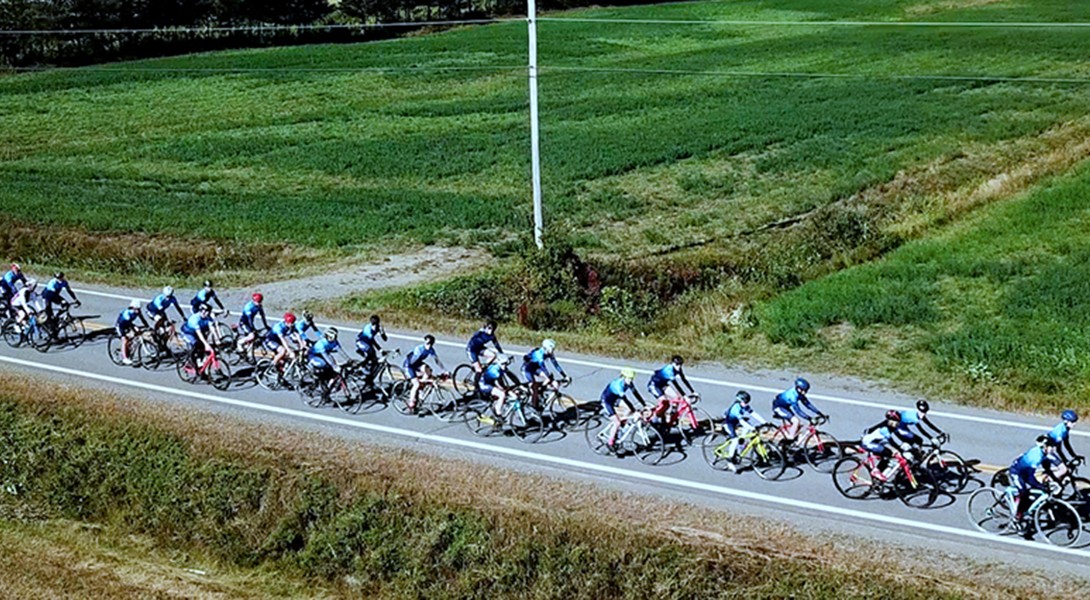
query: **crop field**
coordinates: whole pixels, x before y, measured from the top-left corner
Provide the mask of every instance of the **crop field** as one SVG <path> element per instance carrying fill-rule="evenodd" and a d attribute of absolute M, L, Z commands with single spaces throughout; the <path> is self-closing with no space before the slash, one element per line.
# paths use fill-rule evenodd
<path fill-rule="evenodd" d="M 24 225 L 330 249 L 396 248 L 431 242 L 488 243 L 526 231 L 530 220 L 525 24 L 514 22 L 370 44 L 227 52 L 112 65 L 84 70 L 13 75 L 0 79 L 0 201 L 3 218 Z M 543 21 L 540 28 L 543 171 L 549 223 L 572 235 L 578 249 L 628 257 L 681 244 L 714 241 L 819 207 L 973 148 L 1014 148 L 1087 113 L 1090 103 L 1085 84 L 912 78 L 918 76 L 1082 77 L 1090 43 L 1084 31 L 1065 29 L 928 28 L 615 24 Z M 1088 20 L 1090 7 L 1058 0 L 1026 2 L 935 1 L 833 2 L 779 0 L 758 2 L 704 2 L 572 12 L 565 16 L 647 19 L 832 20 Z M 680 70 L 691 74 L 648 73 L 640 70 Z"/>

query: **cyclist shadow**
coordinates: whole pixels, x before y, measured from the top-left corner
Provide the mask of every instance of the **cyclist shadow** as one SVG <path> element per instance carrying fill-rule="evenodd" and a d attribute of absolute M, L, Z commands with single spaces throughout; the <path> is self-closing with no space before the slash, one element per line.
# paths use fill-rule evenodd
<path fill-rule="evenodd" d="M 256 388 L 258 384 L 255 367 L 250 365 L 237 366 L 232 376 L 226 391 L 236 391 Z"/>
<path fill-rule="evenodd" d="M 777 477 L 775 481 L 792 481 L 800 478 L 809 470 L 802 465 L 790 463 L 788 463 L 785 467 L 783 474 Z"/>

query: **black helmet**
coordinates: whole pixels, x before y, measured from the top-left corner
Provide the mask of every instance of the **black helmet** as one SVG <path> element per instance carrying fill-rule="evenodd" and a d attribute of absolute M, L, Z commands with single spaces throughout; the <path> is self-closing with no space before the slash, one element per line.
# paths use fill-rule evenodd
<path fill-rule="evenodd" d="M 486 322 L 485 321 L 483 328 L 495 330 L 497 327 L 497 325 L 495 321 L 490 320 Z"/>
<path fill-rule="evenodd" d="M 674 364 L 681 366 L 684 362 L 683 358 L 679 355 L 675 355 L 671 358 L 671 362 Z"/>
<path fill-rule="evenodd" d="M 61 280 L 65 280 L 65 275 L 63 271 L 58 271 L 54 273 L 54 278 Z"/>
<path fill-rule="evenodd" d="M 211 280 L 205 280 L 203 283 L 203 287 L 208 288 L 212 288 L 213 284 Z"/>
<path fill-rule="evenodd" d="M 372 315 L 370 318 L 370 323 L 375 326 L 379 325 L 380 321 L 380 319 L 378 315 Z"/>
<path fill-rule="evenodd" d="M 916 401 L 916 406 L 917 410 L 921 413 L 927 413 L 930 408 L 929 403 L 925 400 L 920 400 Z"/>
<path fill-rule="evenodd" d="M 433 335 L 429 334 L 424 336 L 424 340 L 426 344 L 433 345 L 435 344 L 436 340 L 436 339 Z"/>
<path fill-rule="evenodd" d="M 749 393 L 745 390 L 741 390 L 736 393 L 735 399 L 745 404 L 747 404 L 751 401 L 751 397 Z"/>

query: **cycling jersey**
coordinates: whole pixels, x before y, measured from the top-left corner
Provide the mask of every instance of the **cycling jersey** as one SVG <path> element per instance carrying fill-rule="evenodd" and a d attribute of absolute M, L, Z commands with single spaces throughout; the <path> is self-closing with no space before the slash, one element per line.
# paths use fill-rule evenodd
<path fill-rule="evenodd" d="M 23 287 L 16 292 L 10 302 L 10 306 L 14 309 L 21 309 L 28 312 L 36 312 L 39 310 L 40 298 L 36 292 L 32 292 L 29 288 Z"/>
<path fill-rule="evenodd" d="M 600 398 L 603 408 L 608 416 L 614 416 L 616 403 L 619 401 L 624 401 L 627 393 L 634 390 L 634 385 L 626 382 L 623 377 L 619 377 L 608 384 L 601 394 Z"/>
<path fill-rule="evenodd" d="M 418 376 L 417 371 L 424 365 L 424 361 L 430 357 L 438 358 L 434 347 L 428 348 L 426 344 L 421 344 L 416 347 L 408 354 L 403 362 L 403 368 L 408 378 L 413 379 Z"/>
<path fill-rule="evenodd" d="M 256 329 L 256 325 L 255 321 L 256 317 L 260 315 L 263 321 L 265 320 L 265 314 L 262 306 L 256 302 L 250 300 L 243 308 L 241 313 L 239 322 L 240 326 L 247 333 Z"/>
<path fill-rule="evenodd" d="M 738 434 L 736 429 L 741 423 L 754 420 L 762 424 L 766 421 L 761 416 L 754 412 L 752 406 L 735 400 L 724 413 L 725 417 L 724 424 L 730 437 L 734 437 Z"/>
<path fill-rule="evenodd" d="M 274 350 L 278 349 L 280 345 L 287 343 L 293 329 L 293 327 L 285 322 L 282 321 L 275 324 L 271 327 L 266 335 L 266 345 L 270 350 Z"/>
<path fill-rule="evenodd" d="M 504 374 L 505 370 L 502 366 L 493 363 L 482 372 L 479 382 L 479 387 L 482 393 L 490 394 L 494 386 L 500 383 Z"/>
<path fill-rule="evenodd" d="M 546 364 L 548 360 L 562 377 L 566 375 L 553 354 L 547 354 L 543 348 L 538 347 L 525 355 L 523 360 L 522 371 L 524 377 L 527 382 L 532 382 L 537 374 L 543 371 L 546 376 L 551 378 L 552 376 Z"/>
<path fill-rule="evenodd" d="M 381 334 L 381 329 L 368 323 L 362 327 L 360 332 L 356 339 L 356 347 L 358 352 L 370 359 L 375 359 L 375 349 L 378 345 L 375 340 L 375 336 Z"/>
<path fill-rule="evenodd" d="M 921 420 L 919 413 L 915 410 L 903 410 L 899 412 L 900 420 L 896 430 L 899 435 L 910 440 L 916 440 L 919 436 L 909 428 L 914 425 L 919 427 Z"/>
<path fill-rule="evenodd" d="M 177 299 L 174 295 L 168 296 L 159 293 L 147 306 L 146 310 L 153 316 L 165 314 L 166 310 L 172 306 L 178 307 L 179 303 Z"/>
<path fill-rule="evenodd" d="M 50 303 L 60 303 L 63 299 L 60 293 L 64 290 L 70 290 L 68 282 L 64 280 L 53 278 L 46 285 L 42 295 L 43 300 Z"/>
<path fill-rule="evenodd" d="M 380 333 L 381 329 L 369 323 L 362 327 L 357 339 L 358 340 L 374 341 L 376 335 Z"/>
<path fill-rule="evenodd" d="M 1049 431 L 1048 436 L 1059 444 L 1066 442 L 1068 440 L 1070 429 L 1066 421 L 1062 421 Z"/>
<path fill-rule="evenodd" d="M 119 335 L 124 335 L 135 326 L 136 321 L 141 318 L 139 311 L 131 308 L 125 308 L 119 315 L 115 324 L 115 328 Z"/>
<path fill-rule="evenodd" d="M 801 405 L 818 415 L 823 414 L 817 409 L 816 409 L 804 394 L 799 393 L 797 389 L 791 388 L 777 395 L 772 404 L 774 416 L 781 419 L 789 419 L 796 415 L 801 418 L 811 418 L 804 410 L 803 412 Z"/>
<path fill-rule="evenodd" d="M 214 290 L 206 288 L 203 288 L 198 291 L 190 303 L 193 311 L 198 312 L 200 305 L 205 304 L 212 306 L 212 302 L 216 301 L 218 305 L 218 298 Z"/>
<path fill-rule="evenodd" d="M 1059 457 L 1053 452 L 1047 452 L 1044 448 L 1035 445 L 1013 462 L 1009 470 L 1012 486 L 1022 490 L 1033 488 L 1040 489 L 1045 489 L 1044 484 L 1039 481 L 1036 476 L 1037 469 L 1043 467 L 1050 468 L 1061 463 Z"/>
<path fill-rule="evenodd" d="M 341 350 L 339 342 L 335 340 L 330 340 L 323 337 L 312 346 L 309 352 L 309 360 L 312 367 L 319 369 L 327 368 L 333 366 L 327 361 L 327 357 Z"/>
<path fill-rule="evenodd" d="M 9 270 L 4 275 L 2 279 L 3 286 L 6 291 L 8 296 L 14 296 L 18 290 L 18 282 L 25 286 L 26 282 L 26 277 L 22 272 L 16 273 L 15 271 Z"/>
<path fill-rule="evenodd" d="M 870 428 L 865 431 L 861 441 L 861 446 L 868 451 L 873 453 L 880 454 L 884 453 L 886 449 L 886 445 L 890 444 L 900 449 L 904 447 L 903 441 L 899 439 L 895 430 L 890 428 L 883 422 Z"/>
<path fill-rule="evenodd" d="M 466 351 L 470 358 L 471 362 L 480 362 L 479 356 L 487 344 L 492 343 L 498 352 L 502 354 L 503 350 L 494 334 L 488 333 L 482 328 L 472 336 L 466 346 Z"/>
<path fill-rule="evenodd" d="M 297 320 L 295 324 L 295 329 L 301 338 L 307 339 L 306 333 L 311 330 L 318 332 L 317 328 L 312 321 L 308 322 L 304 320 Z"/>
<path fill-rule="evenodd" d="M 194 337 L 199 330 L 202 333 L 208 333 L 215 321 L 210 317 L 205 318 L 198 313 L 190 316 L 181 327 L 180 330 L 183 333 Z"/>

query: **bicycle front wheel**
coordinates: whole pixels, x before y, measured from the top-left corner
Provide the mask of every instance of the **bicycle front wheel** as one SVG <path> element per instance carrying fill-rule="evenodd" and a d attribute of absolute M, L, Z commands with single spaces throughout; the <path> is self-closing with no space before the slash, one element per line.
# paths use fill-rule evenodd
<path fill-rule="evenodd" d="M 607 419 L 600 417 L 594 417 L 588 421 L 584 433 L 588 445 L 594 453 L 602 456 L 606 456 L 613 453 L 613 449 L 609 444 L 609 436 L 612 423 Z"/>
<path fill-rule="evenodd" d="M 1001 534 L 1007 531 L 1011 523 L 1011 514 L 1004 490 L 992 487 L 976 490 L 970 495 L 966 505 L 968 517 L 972 525 L 978 530 L 992 534 Z"/>
<path fill-rule="evenodd" d="M 73 348 L 79 347 L 86 339 L 86 328 L 82 319 L 69 318 L 62 329 L 61 335 L 65 344 Z"/>
<path fill-rule="evenodd" d="M 685 415 L 679 415 L 678 428 L 686 445 L 692 445 L 696 440 L 712 431 L 713 423 L 712 418 L 708 412 L 701 408 L 697 407 L 690 407 L 691 417 L 688 410 Z"/>
<path fill-rule="evenodd" d="M 759 441 L 754 441 L 752 446 L 742 459 L 764 480 L 777 480 L 784 474 L 787 463 L 785 455 L 779 447 Z"/>
<path fill-rule="evenodd" d="M 971 476 L 971 471 L 960 456 L 951 451 L 942 451 L 929 459 L 925 466 L 932 476 L 940 491 L 950 494 L 959 494 L 966 487 Z"/>
<path fill-rule="evenodd" d="M 905 505 L 914 508 L 927 508 L 934 504 L 938 495 L 938 486 L 931 474 L 931 471 L 925 468 L 911 467 L 911 479 L 900 469 L 894 487 L 897 496 Z"/>
<path fill-rule="evenodd" d="M 665 442 L 661 432 L 650 424 L 645 423 L 634 430 L 628 443 L 632 448 L 633 452 L 642 463 L 650 465 L 657 465 L 665 455 Z"/>
<path fill-rule="evenodd" d="M 1078 543 L 1082 530 L 1082 522 L 1077 511 L 1068 503 L 1057 498 L 1051 498 L 1046 500 L 1034 513 L 1033 517 L 1034 525 L 1038 533 L 1052 545 L 1066 547 Z"/>
<path fill-rule="evenodd" d="M 228 390 L 232 382 L 232 374 L 229 366 L 226 361 L 216 358 L 208 367 L 205 371 L 205 375 L 215 389 L 222 391 Z"/>
<path fill-rule="evenodd" d="M 456 422 L 465 418 L 465 414 L 458 410 L 457 397 L 453 391 L 436 383 L 427 395 L 423 408 L 440 420 L 446 422 Z"/>
<path fill-rule="evenodd" d="M 123 338 L 113 334 L 108 340 L 107 345 L 107 350 L 110 361 L 117 366 L 125 366 L 123 360 L 121 343 Z"/>
<path fill-rule="evenodd" d="M 177 363 L 176 370 L 181 380 L 187 383 L 192 384 L 196 382 L 199 376 L 194 355 L 190 354 Z"/>
<path fill-rule="evenodd" d="M 13 321 L 7 321 L 3 330 L 3 336 L 6 343 L 13 348 L 17 348 L 21 346 L 24 340 L 21 328 Z"/>
<path fill-rule="evenodd" d="M 455 391 L 460 395 L 465 396 L 476 394 L 478 374 L 473 370 L 471 365 L 463 364 L 457 367 L 453 373 L 452 380 Z"/>
<path fill-rule="evenodd" d="M 712 434 L 705 437 L 702 443 L 702 454 L 705 461 L 711 468 L 720 471 L 724 471 L 728 469 L 728 464 L 730 460 L 726 455 L 729 439 L 725 434 L 718 432 L 713 432 Z"/>
<path fill-rule="evenodd" d="M 831 473 L 835 465 L 843 456 L 843 449 L 834 436 L 818 430 L 812 435 L 807 436 L 802 447 L 802 452 L 807 463 L 818 472 Z"/>
<path fill-rule="evenodd" d="M 837 491 L 846 498 L 857 500 L 863 499 L 870 495 L 875 489 L 875 482 L 869 465 L 863 460 L 855 456 L 848 456 L 837 461 L 832 470 L 832 478 Z"/>
<path fill-rule="evenodd" d="M 544 423 L 540 413 L 530 405 L 522 404 L 518 409 L 511 411 L 508 417 L 510 427 L 515 436 L 521 441 L 525 443 L 534 443 L 540 440 L 544 433 Z"/>

